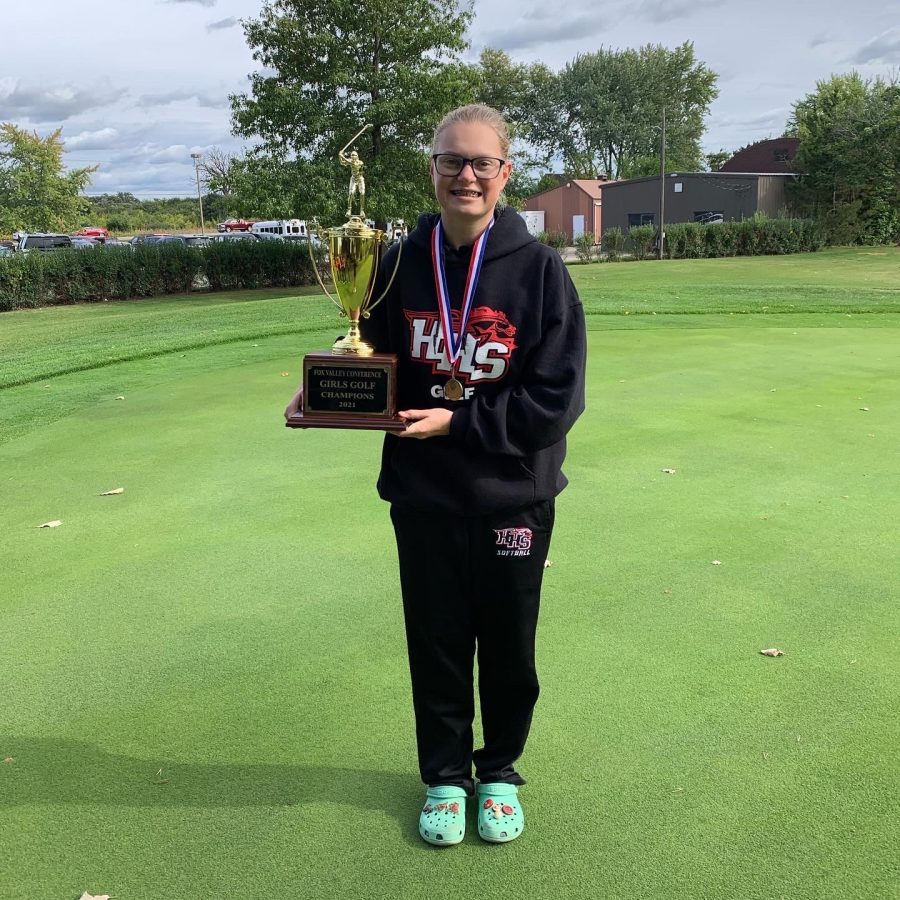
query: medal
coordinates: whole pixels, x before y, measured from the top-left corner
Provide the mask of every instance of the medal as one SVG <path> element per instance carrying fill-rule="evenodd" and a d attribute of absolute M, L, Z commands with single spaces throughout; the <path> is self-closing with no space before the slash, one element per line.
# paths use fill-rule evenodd
<path fill-rule="evenodd" d="M 486 228 L 476 240 L 473 246 L 459 318 L 459 329 L 456 333 L 453 328 L 452 310 L 446 278 L 444 256 L 443 228 L 439 218 L 433 231 L 431 246 L 433 267 L 445 356 L 450 366 L 451 377 L 444 386 L 443 395 L 446 400 L 455 401 L 463 399 L 465 393 L 462 382 L 456 377 L 457 365 L 465 343 L 467 326 L 489 234 L 494 222 L 492 217 Z"/>
<path fill-rule="evenodd" d="M 454 377 L 444 384 L 443 392 L 444 398 L 451 401 L 458 401 L 464 398 L 464 390 L 460 381 Z"/>

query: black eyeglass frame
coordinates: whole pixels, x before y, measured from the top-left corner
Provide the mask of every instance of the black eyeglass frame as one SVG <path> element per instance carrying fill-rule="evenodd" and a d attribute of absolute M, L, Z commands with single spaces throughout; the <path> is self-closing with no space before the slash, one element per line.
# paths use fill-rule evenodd
<path fill-rule="evenodd" d="M 492 180 L 498 177 L 504 165 L 508 163 L 508 160 L 489 156 L 480 156 L 473 158 L 467 158 L 459 154 L 451 153 L 434 153 L 431 157 L 437 171 L 443 177 L 456 177 L 463 171 L 467 164 L 471 166 L 473 173 L 475 177 L 484 180 Z M 451 174 L 442 173 L 438 167 L 438 157 L 449 157 L 462 161 L 458 171 Z M 490 160 L 499 164 L 495 174 L 488 176 L 479 174 L 476 170 L 474 165 L 477 160 Z"/>

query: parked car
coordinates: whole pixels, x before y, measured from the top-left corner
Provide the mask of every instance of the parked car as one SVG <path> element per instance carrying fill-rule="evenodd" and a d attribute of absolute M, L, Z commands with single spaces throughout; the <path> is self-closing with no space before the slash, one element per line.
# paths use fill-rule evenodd
<path fill-rule="evenodd" d="M 33 234 L 19 233 L 17 250 L 26 253 L 33 251 L 46 252 L 72 248 L 72 240 L 67 234 L 37 233 Z"/>
<path fill-rule="evenodd" d="M 15 252 L 17 245 L 16 241 L 12 240 L 4 239 L 0 241 L 0 246 L 10 250 L 11 252 Z"/>
<path fill-rule="evenodd" d="M 242 219 L 229 218 L 216 226 L 219 233 L 244 232 L 248 232 L 256 222 Z"/>
<path fill-rule="evenodd" d="M 133 248 L 141 244 L 149 244 L 156 243 L 161 238 L 166 236 L 166 235 L 154 233 L 147 233 L 143 234 L 139 234 L 132 237 L 129 242 Z"/>
<path fill-rule="evenodd" d="M 288 220 L 282 220 L 260 221 L 253 223 L 251 230 L 257 234 L 267 234 L 283 236 L 296 236 L 305 237 L 309 231 L 305 220 L 293 219 Z"/>
<path fill-rule="evenodd" d="M 72 248 L 81 250 L 88 249 L 94 249 L 102 245 L 101 241 L 94 240 L 86 238 L 72 236 L 71 244 Z"/>
<path fill-rule="evenodd" d="M 129 242 L 116 239 L 108 239 L 103 246 L 107 248 L 128 248 L 132 246 Z"/>
<path fill-rule="evenodd" d="M 211 236 L 210 240 L 215 242 L 232 241 L 260 241 L 260 236 L 256 234 L 248 232 L 244 232 L 242 233 L 224 233 Z"/>
<path fill-rule="evenodd" d="M 14 251 L 10 248 L 4 245 L 0 245 L 0 258 L 11 257 Z"/>
<path fill-rule="evenodd" d="M 287 235 L 282 239 L 291 243 L 300 243 L 302 244 L 311 243 L 313 247 L 317 249 L 322 247 L 323 243 L 320 238 L 315 234 L 311 233 L 303 236 L 295 235 Z"/>
<path fill-rule="evenodd" d="M 184 241 L 186 245 L 194 247 L 201 247 L 209 245 L 214 236 L 200 235 L 184 235 Z"/>
<path fill-rule="evenodd" d="M 406 224 L 403 219 L 400 219 L 388 224 L 386 233 L 391 244 L 398 242 L 406 238 L 408 234 L 408 229 Z"/>
<path fill-rule="evenodd" d="M 79 237 L 101 239 L 104 241 L 109 238 L 109 230 L 99 226 L 87 226 L 80 229 L 73 234 L 73 237 Z"/>

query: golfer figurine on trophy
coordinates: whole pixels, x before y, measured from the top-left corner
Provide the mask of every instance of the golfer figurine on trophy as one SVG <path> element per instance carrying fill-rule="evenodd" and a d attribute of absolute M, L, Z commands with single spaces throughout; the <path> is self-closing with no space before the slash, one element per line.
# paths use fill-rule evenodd
<path fill-rule="evenodd" d="M 372 298 L 382 252 L 387 246 L 385 232 L 367 226 L 364 212 L 365 186 L 362 161 L 356 151 L 345 152 L 371 125 L 365 125 L 338 154 L 339 161 L 351 169 L 347 214 L 348 219 L 342 226 L 322 229 L 314 218 L 309 232 L 319 237 L 327 249 L 335 298 L 319 277 L 315 259 L 313 269 L 322 288 L 348 321 L 347 334 L 337 340 L 331 349 L 306 355 L 303 362 L 303 401 L 298 411 L 287 420 L 287 427 L 312 427 L 403 430 L 406 424 L 396 416 L 396 381 L 397 359 L 395 354 L 381 353 L 361 339 L 359 323 L 387 294 L 399 266 L 400 252 L 384 292 L 374 302 Z M 352 214 L 354 194 L 359 197 L 359 215 Z"/>

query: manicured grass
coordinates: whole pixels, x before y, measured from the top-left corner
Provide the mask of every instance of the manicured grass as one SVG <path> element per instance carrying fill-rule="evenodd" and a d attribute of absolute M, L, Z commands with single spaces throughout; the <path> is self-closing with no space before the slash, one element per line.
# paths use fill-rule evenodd
<path fill-rule="evenodd" d="M 590 300 L 589 313 L 693 313 L 724 312 L 742 313 L 847 312 L 900 312 L 900 248 L 879 247 L 862 249 L 836 249 L 816 253 L 774 257 L 745 257 L 724 259 L 651 261 L 572 267 L 581 292 Z"/>
<path fill-rule="evenodd" d="M 506 847 L 484 846 L 473 833 L 455 850 L 428 849 L 414 833 L 420 799 L 394 552 L 386 508 L 373 493 L 381 438 L 377 434 L 284 430 L 280 418 L 304 353 L 328 345 L 335 319 L 325 300 L 192 300 L 192 333 L 235 326 L 231 343 L 161 352 L 188 313 L 182 301 L 153 304 L 158 354 L 2 389 L 0 617 L 0 815 L 4 824 L 0 898 L 79 897 L 82 891 L 119 897 L 465 898 L 495 891 L 522 898 L 867 898 L 896 896 L 897 635 L 897 456 L 900 433 L 900 315 L 843 313 L 590 315 L 589 408 L 573 432 L 538 641 L 543 691 L 523 766 L 528 827 L 522 839 Z M 107 315 L 136 349 L 143 329 L 122 305 L 54 310 L 50 337 L 38 312 L 0 317 L 0 342 L 13 322 L 20 360 L 54 340 L 60 360 L 75 359 Z M 656 263 L 573 268 L 590 312 L 642 271 L 657 279 Z M 702 308 L 705 260 L 665 270 Z M 778 259 L 720 262 L 758 264 L 757 283 L 777 284 Z M 285 325 L 298 316 L 297 333 L 261 337 L 260 322 Z M 328 321 L 323 331 L 304 319 L 314 304 Z M 782 294 L 807 282 L 788 267 Z M 786 650 L 777 660 L 757 654 L 770 645 Z"/>

